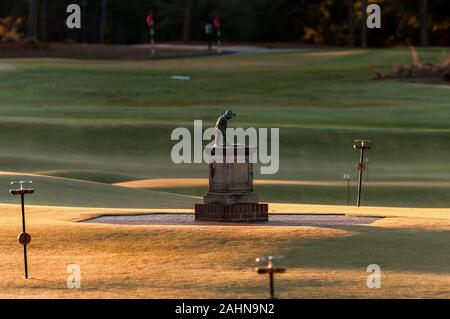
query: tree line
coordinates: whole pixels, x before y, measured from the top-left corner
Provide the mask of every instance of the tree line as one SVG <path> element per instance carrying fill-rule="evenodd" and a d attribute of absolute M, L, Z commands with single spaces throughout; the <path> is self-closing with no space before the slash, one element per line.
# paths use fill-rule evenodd
<path fill-rule="evenodd" d="M 0 39 L 15 22 L 14 29 L 24 38 L 30 38 L 39 41 L 71 41 L 83 43 L 100 43 L 123 44 L 140 43 L 148 41 L 148 29 L 144 21 L 150 9 L 155 13 L 155 29 L 157 41 L 200 41 L 205 39 L 204 26 L 212 21 L 214 16 L 220 17 L 223 40 L 229 42 L 297 42 L 330 45 L 369 46 L 374 47 L 404 44 L 423 45 L 450 45 L 450 1 L 446 0 L 306 0 L 121 0 L 1 0 L 0 8 Z M 366 4 L 375 3 L 380 4 L 382 11 L 382 29 L 367 29 L 364 24 Z M 64 26 L 67 17 L 66 8 L 71 3 L 79 4 L 82 10 L 82 28 L 78 30 L 69 30 Z"/>

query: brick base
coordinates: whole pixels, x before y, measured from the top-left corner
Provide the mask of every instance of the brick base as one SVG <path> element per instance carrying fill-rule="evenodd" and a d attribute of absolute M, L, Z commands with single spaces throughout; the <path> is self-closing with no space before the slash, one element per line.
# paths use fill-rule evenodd
<path fill-rule="evenodd" d="M 261 204 L 255 203 L 253 204 L 195 204 L 195 220 L 225 221 L 228 222 L 259 222 L 268 221 L 268 204 Z"/>

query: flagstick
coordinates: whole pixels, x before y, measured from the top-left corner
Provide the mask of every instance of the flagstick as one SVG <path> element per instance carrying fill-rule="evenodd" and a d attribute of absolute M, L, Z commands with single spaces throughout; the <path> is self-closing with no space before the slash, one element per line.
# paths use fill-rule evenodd
<path fill-rule="evenodd" d="M 217 30 L 217 43 L 218 49 L 217 49 L 219 56 L 221 53 L 221 32 L 219 27 Z"/>
<path fill-rule="evenodd" d="M 153 25 L 150 29 L 151 41 L 151 55 L 153 58 L 155 54 L 154 41 L 154 29 Z"/>

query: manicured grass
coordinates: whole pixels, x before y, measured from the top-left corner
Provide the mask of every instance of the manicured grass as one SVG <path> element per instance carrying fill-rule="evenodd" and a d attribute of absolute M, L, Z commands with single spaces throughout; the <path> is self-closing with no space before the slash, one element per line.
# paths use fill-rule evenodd
<path fill-rule="evenodd" d="M 448 196 L 449 192 L 448 188 L 426 187 L 394 187 L 366 186 L 362 189 L 361 203 L 365 206 L 417 207 L 440 207 L 444 208 L 448 207 Z M 254 188 L 260 199 L 266 202 L 289 203 L 319 204 L 338 205 L 347 205 L 347 187 L 325 186 L 269 185 L 257 185 Z M 150 189 L 177 194 L 182 194 L 192 196 L 203 196 L 207 191 L 207 187 L 183 187 L 169 188 L 164 187 Z M 350 205 L 356 205 L 357 191 L 357 186 L 353 182 L 350 189 Z M 423 199 L 426 198 L 428 202 Z"/>
<path fill-rule="evenodd" d="M 149 191 L 119 187 L 102 183 L 60 178 L 41 176 L 31 176 L 24 174 L 1 174 L 0 175 L 0 184 L 7 190 L 0 193 L 0 203 L 20 203 L 20 197 L 10 195 L 7 189 L 10 181 L 21 180 L 27 181 L 32 180 L 33 184 L 24 185 L 27 187 L 34 187 L 35 193 L 26 197 L 26 203 L 34 205 L 44 205 L 78 207 L 95 207 L 118 208 L 127 208 L 131 209 L 136 208 L 171 209 L 188 208 L 192 207 L 197 200 L 191 197 L 156 191 Z M 13 187 L 18 187 L 18 185 L 13 185 Z"/>
<path fill-rule="evenodd" d="M 450 250 L 448 236 L 450 215 L 431 209 L 401 210 L 406 217 L 383 218 L 371 225 L 313 227 L 209 226 L 138 226 L 74 223 L 74 219 L 95 214 L 122 213 L 114 209 L 62 208 L 41 206 L 27 207 L 28 232 L 33 236 L 29 249 L 30 280 L 23 280 L 22 250 L 16 238 L 20 228 L 20 206 L 2 204 L 0 220 L 0 248 L 2 260 L 0 267 L 1 297 L 68 298 L 266 298 L 268 291 L 268 278 L 256 274 L 254 258 L 261 255 L 282 254 L 286 258 L 281 262 L 288 267 L 287 273 L 277 276 L 276 283 L 278 298 L 356 298 L 423 297 L 448 298 L 450 279 L 448 274 L 449 254 L 444 253 Z M 367 289 L 367 266 L 373 263 L 380 265 L 382 273 L 382 289 Z M 66 266 L 75 263 L 81 266 L 81 289 L 68 289 L 66 285 L 67 275 Z M 334 208 L 327 207 L 300 205 L 303 212 Z M 394 214 L 394 209 L 377 208 L 378 213 Z M 374 208 L 365 212 L 373 215 Z M 357 210 L 363 215 L 365 208 Z"/>
<path fill-rule="evenodd" d="M 355 167 L 359 155 L 352 149 L 353 138 L 368 138 L 374 140 L 374 149 L 368 152 L 371 180 L 450 180 L 450 131 L 448 126 L 450 90 L 440 87 L 388 81 L 371 81 L 373 67 L 388 72 L 397 63 L 409 63 L 411 53 L 406 49 L 381 50 L 328 50 L 283 54 L 229 56 L 158 61 L 86 61 L 39 59 L 1 60 L 0 65 L 9 66 L 0 69 L 0 159 L 3 171 L 40 172 L 61 176 L 109 183 L 134 179 L 166 177 L 206 177 L 206 165 L 173 165 L 169 153 L 174 143 L 170 138 L 171 131 L 178 126 L 192 127 L 194 119 L 202 119 L 205 126 L 213 126 L 218 115 L 230 107 L 239 115 L 229 124 L 234 126 L 280 127 L 280 171 L 275 175 L 262 178 L 312 180 L 341 180 L 343 173 L 356 174 Z M 396 206 L 408 203 L 424 207 L 443 207 L 450 202 L 438 194 L 438 202 L 431 190 L 418 198 L 414 191 L 394 191 L 382 204 Z M 435 48 L 419 51 L 422 61 L 438 62 L 444 49 Z M 281 194 L 275 190 L 266 194 L 268 200 L 297 201 L 293 191 Z M 336 198 L 317 188 L 309 195 L 316 202 L 331 203 Z M 191 75 L 191 81 L 173 81 L 169 77 L 175 74 Z M 254 175 L 260 179 L 257 168 Z"/>
<path fill-rule="evenodd" d="M 255 178 L 326 181 L 342 181 L 342 173 L 350 173 L 355 182 L 358 156 L 352 145 L 354 138 L 370 138 L 375 146 L 368 152 L 370 181 L 448 181 L 450 177 L 449 89 L 391 81 L 379 82 L 370 80 L 373 67 L 389 71 L 394 64 L 409 62 L 409 50 L 323 50 L 288 54 L 246 55 L 155 61 L 88 61 L 33 59 L 0 60 L 0 170 L 16 172 L 0 174 L 0 203 L 0 223 L 0 297 L 69 298 L 87 297 L 98 298 L 261 298 L 267 296 L 267 278 L 256 275 L 254 258 L 261 255 L 282 254 L 289 271 L 276 280 L 278 297 L 330 297 L 449 297 L 449 211 L 448 187 L 367 187 L 363 196 L 365 207 L 335 206 L 346 202 L 346 187 L 281 185 L 256 185 L 262 201 L 271 201 L 270 208 L 273 213 L 345 213 L 363 215 L 389 216 L 371 225 L 314 227 L 142 226 L 76 223 L 81 219 L 103 214 L 124 214 L 150 212 L 190 212 L 200 199 L 175 194 L 202 195 L 206 188 L 163 188 L 170 193 L 111 186 L 113 182 L 162 177 L 207 177 L 207 165 L 174 165 L 170 158 L 170 133 L 177 126 L 192 126 L 194 119 L 202 119 L 210 127 L 225 109 L 231 108 L 238 114 L 230 126 L 280 127 L 280 171 L 274 176 L 260 176 L 255 166 Z M 36 193 L 27 197 L 27 229 L 33 238 L 29 247 L 30 281 L 22 280 L 22 250 L 16 239 L 20 230 L 20 212 L 19 199 L 8 194 L 10 180 L 33 179 Z M 374 263 L 382 268 L 382 289 L 366 288 L 367 266 Z M 66 288 L 67 264 L 81 264 L 81 290 Z M 422 61 L 438 62 L 442 50 L 436 48 L 419 51 Z M 188 74 L 191 81 L 172 81 L 169 75 Z M 383 206 L 444 207 L 439 209 L 372 207 Z M 282 203 L 326 203 L 331 205 L 295 205 Z M 63 177 L 28 176 L 32 172 Z"/>

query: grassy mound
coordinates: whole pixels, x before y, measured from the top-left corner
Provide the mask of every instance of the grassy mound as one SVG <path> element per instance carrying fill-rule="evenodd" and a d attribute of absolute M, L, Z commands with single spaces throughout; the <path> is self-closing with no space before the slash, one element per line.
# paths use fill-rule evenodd
<path fill-rule="evenodd" d="M 0 192 L 0 203 L 19 203 L 21 199 L 9 195 L 8 190 L 9 182 L 16 180 L 32 180 L 35 193 L 26 197 L 26 204 L 59 206 L 92 207 L 129 208 L 192 208 L 196 199 L 191 197 L 155 191 L 150 191 L 120 187 L 101 183 L 70 179 L 42 176 L 22 174 L 11 174 L 5 173 L 0 175 L 0 184 L 3 191 Z"/>

